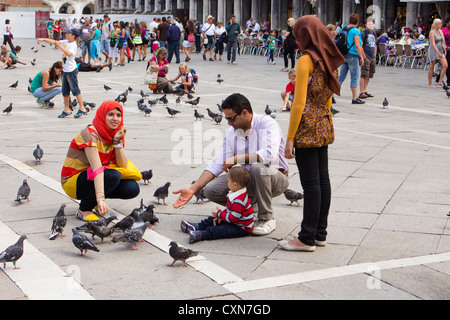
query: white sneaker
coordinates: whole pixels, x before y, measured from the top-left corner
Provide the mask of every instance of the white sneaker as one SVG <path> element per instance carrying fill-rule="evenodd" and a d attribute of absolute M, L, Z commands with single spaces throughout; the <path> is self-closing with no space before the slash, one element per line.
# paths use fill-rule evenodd
<path fill-rule="evenodd" d="M 237 65 L 237 62 L 233 61 L 230 63 L 233 65 Z"/>
<path fill-rule="evenodd" d="M 269 234 L 276 229 L 276 220 L 273 218 L 269 220 L 259 220 L 255 222 L 255 226 L 252 232 L 253 235 L 267 235 Z"/>

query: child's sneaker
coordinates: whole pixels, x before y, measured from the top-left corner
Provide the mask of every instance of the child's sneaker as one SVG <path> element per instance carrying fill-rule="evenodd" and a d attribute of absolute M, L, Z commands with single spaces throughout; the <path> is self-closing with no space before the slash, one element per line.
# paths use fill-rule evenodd
<path fill-rule="evenodd" d="M 199 229 L 198 224 L 189 222 L 185 220 L 182 220 L 180 226 L 182 232 L 187 233 L 196 231 Z"/>
<path fill-rule="evenodd" d="M 88 113 L 87 111 L 85 112 L 80 109 L 79 109 L 75 115 L 74 114 L 74 118 L 80 118 L 82 116 L 87 114 Z"/>
<path fill-rule="evenodd" d="M 62 111 L 62 113 L 57 117 L 60 118 L 64 118 L 71 115 L 72 113 L 73 112 L 68 113 L 64 111 Z"/>
<path fill-rule="evenodd" d="M 201 231 L 194 231 L 189 233 L 190 234 L 189 239 L 189 243 L 192 243 L 197 242 L 202 240 L 201 237 Z"/>

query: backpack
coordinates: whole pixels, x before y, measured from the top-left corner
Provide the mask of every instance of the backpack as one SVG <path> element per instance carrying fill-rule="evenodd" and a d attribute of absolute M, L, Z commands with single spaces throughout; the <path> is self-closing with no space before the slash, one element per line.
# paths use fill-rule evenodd
<path fill-rule="evenodd" d="M 190 71 L 193 77 L 193 83 L 196 84 L 198 83 L 198 75 L 195 70 L 196 69 L 190 68 Z"/>
<path fill-rule="evenodd" d="M 347 41 L 349 31 L 352 29 L 353 29 L 353 27 L 349 29 L 346 27 L 345 27 L 341 29 L 340 33 L 336 36 L 335 43 L 338 49 L 341 53 L 343 55 L 347 54 L 351 48 L 354 44 L 354 42 L 349 48 L 348 45 L 348 39 Z"/>

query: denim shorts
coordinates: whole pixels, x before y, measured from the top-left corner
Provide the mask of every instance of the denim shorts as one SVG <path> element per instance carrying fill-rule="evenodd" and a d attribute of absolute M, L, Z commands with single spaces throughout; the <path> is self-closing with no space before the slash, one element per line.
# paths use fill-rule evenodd
<path fill-rule="evenodd" d="M 344 82 L 348 72 L 349 70 L 351 79 L 350 87 L 355 88 L 353 87 L 358 87 L 359 81 L 359 75 L 360 69 L 359 60 L 360 62 L 359 56 L 353 55 L 348 53 L 344 56 L 345 60 L 344 64 L 342 64 L 339 74 L 339 76 L 338 80 L 341 84 Z"/>
<path fill-rule="evenodd" d="M 91 45 L 91 41 L 82 41 L 82 55 L 84 55 L 89 54 Z"/>
<path fill-rule="evenodd" d="M 105 39 L 107 40 L 100 40 L 99 43 L 100 52 L 104 52 L 108 53 L 109 52 L 110 44 L 109 40 Z"/>
<path fill-rule="evenodd" d="M 78 85 L 78 78 L 77 80 L 78 69 L 73 70 L 75 71 L 69 72 L 63 72 L 62 81 L 62 95 L 65 97 L 70 95 L 70 91 L 72 92 L 73 96 L 78 96 L 81 92 Z"/>

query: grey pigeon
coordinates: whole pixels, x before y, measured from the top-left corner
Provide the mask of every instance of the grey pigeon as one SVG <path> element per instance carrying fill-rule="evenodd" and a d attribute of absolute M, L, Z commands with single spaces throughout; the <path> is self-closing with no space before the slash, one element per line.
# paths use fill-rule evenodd
<path fill-rule="evenodd" d="M 178 113 L 180 113 L 180 111 L 167 107 L 166 108 L 171 117 L 173 117 Z"/>
<path fill-rule="evenodd" d="M 110 89 L 111 91 L 111 87 L 110 87 L 106 85 L 104 85 L 104 89 L 108 92 Z"/>
<path fill-rule="evenodd" d="M 223 117 L 222 115 L 218 115 L 218 116 L 214 118 L 214 122 L 215 121 L 217 125 L 220 125 L 221 122 Z"/>
<path fill-rule="evenodd" d="M 141 90 L 140 93 L 141 97 L 144 98 L 149 96 L 150 95 L 143 92 L 145 91 Z"/>
<path fill-rule="evenodd" d="M 193 106 L 197 106 L 199 102 L 200 98 L 201 97 L 197 97 L 196 99 L 188 101 L 185 101 L 186 104 L 191 104 Z"/>
<path fill-rule="evenodd" d="M 81 253 L 80 252 L 79 256 L 83 256 L 83 251 L 84 249 L 86 255 L 88 250 L 90 250 L 98 252 L 100 251 L 86 236 L 87 235 L 82 234 L 75 228 L 72 229 L 73 234 L 72 241 L 75 246 L 75 247 L 79 249 Z"/>
<path fill-rule="evenodd" d="M 51 229 L 51 234 L 49 240 L 53 240 L 57 238 L 58 235 L 61 235 L 61 237 L 64 237 L 63 232 L 65 225 L 66 227 L 67 219 L 64 210 L 66 206 L 65 204 L 62 204 L 59 209 L 53 220 L 53 221 Z"/>
<path fill-rule="evenodd" d="M 218 108 L 220 113 L 223 113 L 223 109 L 221 105 L 219 104 L 217 104 Z"/>
<path fill-rule="evenodd" d="M 443 90 L 448 91 L 449 89 L 449 88 L 444 82 L 443 84 L 443 88 L 442 86 Z"/>
<path fill-rule="evenodd" d="M 165 200 L 166 197 L 168 197 L 168 190 L 171 184 L 170 182 L 167 182 L 164 186 L 160 187 L 155 191 L 154 196 L 155 197 L 158 199 L 158 204 L 160 204 L 159 201 L 161 199 L 163 199 L 164 205 L 166 205 Z"/>
<path fill-rule="evenodd" d="M 144 104 L 140 104 L 139 101 L 137 106 L 141 113 L 144 113 L 145 108 L 146 108 L 148 107 Z"/>
<path fill-rule="evenodd" d="M 79 231 L 85 232 L 92 233 L 94 232 L 89 228 L 88 224 L 91 223 L 95 224 L 98 226 L 103 227 L 107 227 L 113 220 L 117 220 L 117 216 L 115 215 L 110 216 L 110 217 L 93 221 L 91 221 L 82 225 L 82 226 L 77 227 L 75 228 Z"/>
<path fill-rule="evenodd" d="M 266 105 L 265 112 L 266 115 L 271 115 L 272 111 L 269 107 L 270 106 Z"/>
<path fill-rule="evenodd" d="M 168 103 L 168 99 L 166 98 L 166 94 L 164 94 L 161 98 L 157 99 L 165 105 L 169 104 Z"/>
<path fill-rule="evenodd" d="M 135 221 L 135 220 L 130 214 L 122 219 L 122 220 L 116 223 L 113 227 L 113 229 L 118 229 L 124 232 L 131 229 Z"/>
<path fill-rule="evenodd" d="M 9 88 L 13 88 L 16 89 L 18 85 L 18 82 L 20 81 L 16 81 L 16 82 L 10 85 Z"/>
<path fill-rule="evenodd" d="M 43 157 L 43 150 L 41 149 L 39 143 L 36 148 L 33 152 L 33 156 L 35 157 L 36 161 L 41 162 L 41 158 Z"/>
<path fill-rule="evenodd" d="M 220 85 L 224 80 L 221 78 L 221 74 L 218 74 L 217 77 L 217 81 Z"/>
<path fill-rule="evenodd" d="M 29 199 L 30 191 L 31 191 L 26 178 L 25 180 L 24 178 L 23 183 L 19 188 L 18 190 L 17 197 L 15 200 L 16 201 L 20 204 L 22 200 L 26 200 L 30 201 Z"/>
<path fill-rule="evenodd" d="M 276 110 L 273 110 L 270 115 L 274 120 L 276 117 Z"/>
<path fill-rule="evenodd" d="M 389 103 L 387 99 L 388 98 L 385 98 L 382 104 L 383 105 L 383 109 L 389 108 L 388 107 Z"/>
<path fill-rule="evenodd" d="M 176 102 L 176 105 L 180 105 L 181 101 L 181 96 L 178 96 L 178 97 L 175 102 Z"/>
<path fill-rule="evenodd" d="M 287 200 L 291 201 L 289 205 L 292 205 L 293 202 L 296 202 L 298 207 L 299 205 L 298 200 L 304 199 L 303 198 L 303 194 L 290 189 L 286 189 L 286 190 L 284 193 L 285 196 Z"/>
<path fill-rule="evenodd" d="M 127 92 L 132 92 L 134 90 L 130 87 L 129 86 L 127 90 L 129 91 Z"/>
<path fill-rule="evenodd" d="M 176 261 L 181 261 L 184 263 L 184 267 L 187 267 L 186 262 L 186 260 L 194 256 L 198 255 L 198 252 L 183 247 L 179 247 L 177 243 L 175 241 L 171 241 L 169 245 L 170 245 L 169 253 L 170 255 L 174 260 L 172 263 L 167 266 L 173 266 Z"/>
<path fill-rule="evenodd" d="M 13 107 L 12 108 L 13 104 L 11 102 L 10 105 L 2 111 L 4 112 L 2 113 L 7 113 L 5 114 L 10 115 L 11 111 L 12 111 Z"/>
<path fill-rule="evenodd" d="M 135 244 L 134 245 L 131 250 L 137 250 L 136 245 L 137 242 L 142 241 L 142 238 L 147 228 L 150 224 L 150 222 L 145 222 L 145 223 L 137 227 L 130 230 L 119 237 L 113 237 L 112 241 L 113 243 L 120 242 L 132 242 Z"/>
<path fill-rule="evenodd" d="M 447 97 L 450 98 L 450 91 L 447 90 L 446 93 Z"/>
<path fill-rule="evenodd" d="M 154 210 L 155 206 L 151 204 L 148 206 L 146 206 L 146 210 L 141 213 L 140 212 L 140 217 L 144 222 L 148 222 L 153 225 L 154 224 L 157 222 L 159 222 L 159 220 L 156 216 L 154 212 Z"/>
<path fill-rule="evenodd" d="M 208 108 L 207 109 L 208 115 L 213 121 L 219 114 L 213 112 Z"/>
<path fill-rule="evenodd" d="M 154 105 L 158 103 L 159 99 L 157 97 L 156 99 L 150 100 L 148 100 L 148 104 L 150 105 Z"/>
<path fill-rule="evenodd" d="M 150 116 L 150 114 L 152 111 L 149 107 L 145 106 L 143 110 L 143 111 L 145 115 L 146 116 Z"/>
<path fill-rule="evenodd" d="M 87 223 L 87 228 L 92 231 L 92 237 L 94 240 L 94 236 L 97 236 L 101 238 L 101 242 L 98 244 L 101 244 L 102 243 L 104 238 L 110 236 L 111 236 L 114 231 L 112 227 L 102 226 L 95 223 L 92 221 Z M 110 239 L 110 244 L 112 240 L 113 239 Z"/>
<path fill-rule="evenodd" d="M 204 116 L 204 115 L 197 112 L 199 111 L 195 110 L 194 111 L 194 117 L 197 119 L 195 120 L 196 122 L 199 118 L 200 120 L 205 117 Z"/>
<path fill-rule="evenodd" d="M 16 243 L 10 246 L 4 251 L 0 253 L 0 263 L 3 262 L 4 266 L 4 270 L 6 267 L 6 263 L 8 262 L 12 262 L 14 266 L 14 269 L 20 269 L 20 267 L 16 267 L 16 262 L 22 257 L 24 250 L 23 243 L 25 239 L 27 239 L 26 235 L 21 235 Z"/>
<path fill-rule="evenodd" d="M 150 179 L 152 178 L 153 174 L 151 169 L 149 170 L 143 171 L 141 172 L 142 178 L 144 182 L 145 186 L 146 185 L 148 184 Z"/>

